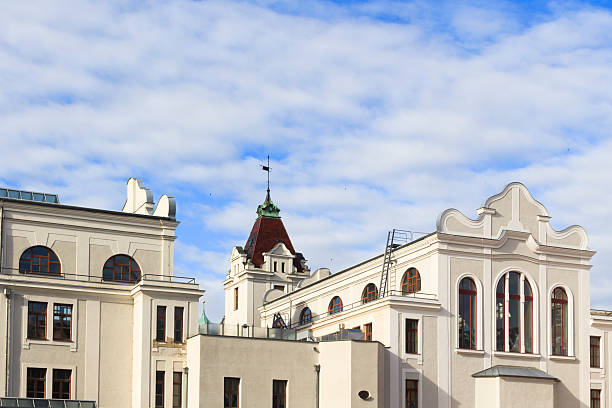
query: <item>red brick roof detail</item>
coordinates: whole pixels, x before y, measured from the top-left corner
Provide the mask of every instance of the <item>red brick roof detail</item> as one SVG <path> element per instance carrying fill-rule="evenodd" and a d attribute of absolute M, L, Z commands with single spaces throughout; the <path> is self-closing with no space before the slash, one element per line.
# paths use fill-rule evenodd
<path fill-rule="evenodd" d="M 289 237 L 280 218 L 263 217 L 258 217 L 253 226 L 245 247 L 248 257 L 256 267 L 260 267 L 264 261 L 263 257 L 263 253 L 271 250 L 278 242 L 283 242 L 292 255 L 296 254 Z M 299 258 L 295 257 L 293 262 L 298 271 L 302 272 L 302 268 Z"/>

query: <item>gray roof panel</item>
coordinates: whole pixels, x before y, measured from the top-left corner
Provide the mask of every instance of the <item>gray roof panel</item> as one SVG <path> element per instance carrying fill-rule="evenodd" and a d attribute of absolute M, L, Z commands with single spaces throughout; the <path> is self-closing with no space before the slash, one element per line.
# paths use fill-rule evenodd
<path fill-rule="evenodd" d="M 514 377 L 529 378 L 547 380 L 559 381 L 558 379 L 541 370 L 535 368 L 514 366 L 497 365 L 471 375 L 475 378 L 498 377 Z"/>

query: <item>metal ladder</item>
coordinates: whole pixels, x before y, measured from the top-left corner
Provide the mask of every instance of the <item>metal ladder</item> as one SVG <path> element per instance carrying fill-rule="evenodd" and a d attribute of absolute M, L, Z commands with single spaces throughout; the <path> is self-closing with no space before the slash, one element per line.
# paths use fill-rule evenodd
<path fill-rule="evenodd" d="M 404 230 L 394 229 L 388 232 L 387 237 L 382 268 L 381 279 L 379 289 L 379 299 L 387 295 L 388 278 L 392 260 L 392 253 L 396 248 L 413 240 L 413 232 Z"/>

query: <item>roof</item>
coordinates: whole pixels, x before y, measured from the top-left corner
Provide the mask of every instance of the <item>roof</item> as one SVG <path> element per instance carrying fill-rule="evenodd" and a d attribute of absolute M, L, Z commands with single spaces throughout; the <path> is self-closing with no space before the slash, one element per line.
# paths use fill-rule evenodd
<path fill-rule="evenodd" d="M 268 189 L 264 204 L 259 206 L 257 211 L 258 217 L 254 224 L 244 249 L 247 254 L 247 256 L 256 267 L 260 267 L 264 261 L 263 257 L 263 253 L 271 250 L 281 241 L 292 255 L 297 255 L 282 221 L 278 213 L 280 211 L 272 202 L 270 198 L 270 194 Z M 293 258 L 293 264 L 297 268 L 298 272 L 302 272 L 302 264 L 303 256 L 300 254 Z"/>
<path fill-rule="evenodd" d="M 476 378 L 499 377 L 515 377 L 548 380 L 559 381 L 558 379 L 541 370 L 535 368 L 514 366 L 497 365 L 471 375 Z"/>

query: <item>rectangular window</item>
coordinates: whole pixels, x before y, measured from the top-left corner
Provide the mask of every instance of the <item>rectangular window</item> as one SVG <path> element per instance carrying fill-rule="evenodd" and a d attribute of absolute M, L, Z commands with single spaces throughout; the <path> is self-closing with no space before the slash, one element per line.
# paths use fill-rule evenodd
<path fill-rule="evenodd" d="M 591 408 L 600 408 L 600 398 L 601 390 L 592 389 L 590 395 L 591 393 Z"/>
<path fill-rule="evenodd" d="M 273 380 L 273 403 L 272 408 L 286 408 L 286 398 L 287 380 Z"/>
<path fill-rule="evenodd" d="M 284 292 L 285 290 L 285 286 L 281 285 L 274 285 L 274 289 L 279 290 Z"/>
<path fill-rule="evenodd" d="M 164 403 L 165 373 L 164 371 L 157 371 L 156 374 L 155 397 L 155 408 L 164 408 Z"/>
<path fill-rule="evenodd" d="M 277 272 L 277 263 L 275 260 L 273 263 L 273 271 L 276 272 Z"/>
<path fill-rule="evenodd" d="M 364 325 L 364 330 L 365 340 L 368 341 L 372 341 L 372 323 L 368 323 Z"/>
<path fill-rule="evenodd" d="M 173 391 L 172 400 L 173 408 L 182 408 L 182 372 L 173 372 Z"/>
<path fill-rule="evenodd" d="M 418 380 L 406 380 L 405 387 L 405 408 L 418 408 Z"/>
<path fill-rule="evenodd" d="M 46 339 L 46 329 L 47 307 L 47 303 L 43 302 L 28 302 L 28 339 Z"/>
<path fill-rule="evenodd" d="M 59 369 L 53 369 L 52 397 L 54 399 L 70 399 L 71 387 L 71 370 Z"/>
<path fill-rule="evenodd" d="M 281 272 L 284 273 L 285 273 L 285 263 L 283 263 L 285 262 L 281 263 Z"/>
<path fill-rule="evenodd" d="M 64 341 L 71 341 L 72 315 L 72 305 L 62 304 L 53 304 L 53 340 Z"/>
<path fill-rule="evenodd" d="M 224 380 L 224 408 L 239 408 L 239 392 L 240 380 L 239 378 L 225 377 Z"/>
<path fill-rule="evenodd" d="M 590 338 L 590 368 L 601 368 L 600 359 L 600 337 L 592 336 Z"/>
<path fill-rule="evenodd" d="M 234 310 L 237 310 L 238 308 L 238 287 L 234 288 Z"/>
<path fill-rule="evenodd" d="M 45 398 L 46 368 L 27 368 L 27 389 L 26 396 L 29 398 Z"/>
<path fill-rule="evenodd" d="M 166 306 L 157 306 L 156 327 L 156 341 L 161 342 L 166 342 Z"/>
<path fill-rule="evenodd" d="M 418 320 L 414 319 L 405 319 L 405 352 L 408 354 L 418 354 Z"/>
<path fill-rule="evenodd" d="M 183 343 L 183 313 L 184 307 L 174 307 L 174 343 Z"/>

